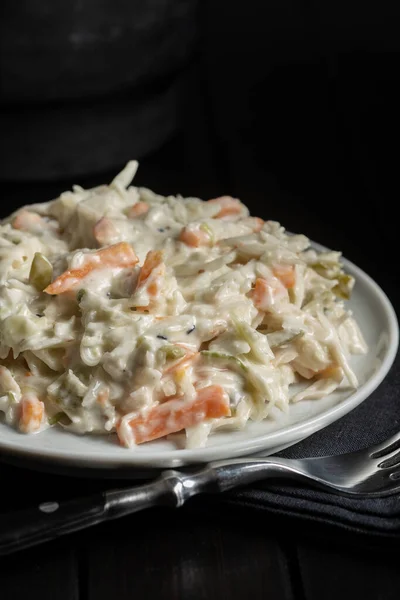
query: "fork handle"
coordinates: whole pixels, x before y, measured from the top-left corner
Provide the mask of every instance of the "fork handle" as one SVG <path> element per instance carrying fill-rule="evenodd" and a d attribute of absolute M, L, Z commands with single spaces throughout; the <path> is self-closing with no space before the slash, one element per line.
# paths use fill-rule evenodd
<path fill-rule="evenodd" d="M 43 503 L 36 507 L 1 515 L 0 522 L 0 556 L 12 553 L 76 531 L 90 527 L 107 520 L 119 517 L 160 504 L 167 504 L 170 500 L 170 494 L 164 480 L 160 479 L 151 483 L 130 488 L 106 492 L 63 502 L 52 501 Z"/>
<path fill-rule="evenodd" d="M 97 524 L 105 519 L 105 495 L 100 493 L 95 495 L 64 502 L 45 502 L 36 507 L 1 515 L 0 524 L 0 556 L 9 554 L 41 543 L 74 531 Z"/>
<path fill-rule="evenodd" d="M 0 556 L 12 553 L 76 531 L 90 527 L 107 520 L 118 518 L 157 505 L 162 505 L 174 507 L 181 506 L 189 497 L 206 489 L 210 481 L 209 469 L 203 469 L 193 477 L 174 471 L 164 471 L 157 480 L 150 483 L 129 488 L 113 490 L 98 494 L 59 503 L 52 501 L 43 503 L 33 508 L 3 514 L 0 518 Z"/>
<path fill-rule="evenodd" d="M 176 507 L 182 506 L 189 498 L 199 493 L 223 491 L 273 476 L 282 476 L 283 472 L 276 460 L 268 459 L 240 459 L 221 461 L 205 467 L 194 473 L 188 474 L 172 470 L 164 471 L 158 479 L 150 483 L 128 488 L 114 490 L 64 502 L 45 502 L 33 508 L 2 515 L 0 519 L 0 556 L 12 553 L 76 531 L 90 527 L 107 520 L 114 519 L 157 505 Z"/>

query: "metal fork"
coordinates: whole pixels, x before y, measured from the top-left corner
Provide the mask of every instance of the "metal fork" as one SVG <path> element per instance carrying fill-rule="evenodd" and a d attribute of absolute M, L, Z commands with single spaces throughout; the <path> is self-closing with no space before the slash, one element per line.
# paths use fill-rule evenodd
<path fill-rule="evenodd" d="M 355 496 L 374 497 L 392 494 L 400 490 L 400 431 L 380 444 L 366 449 L 342 455 L 317 458 L 289 459 L 278 457 L 247 457 L 211 462 L 201 468 L 163 471 L 157 480 L 142 485 L 108 491 L 88 497 L 62 503 L 46 502 L 32 509 L 3 515 L 0 520 L 0 556 L 106 521 L 118 518 L 156 505 L 179 507 L 196 494 L 222 492 L 264 479 L 293 479 L 327 489 L 337 494 Z"/>

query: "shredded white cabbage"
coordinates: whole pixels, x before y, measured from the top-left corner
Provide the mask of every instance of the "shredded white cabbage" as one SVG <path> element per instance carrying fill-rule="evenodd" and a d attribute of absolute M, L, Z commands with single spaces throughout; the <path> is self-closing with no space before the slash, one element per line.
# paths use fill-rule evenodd
<path fill-rule="evenodd" d="M 342 270 L 339 252 L 315 252 L 304 235 L 290 235 L 278 223 L 249 216 L 249 210 L 238 200 L 226 196 L 206 202 L 196 198 L 162 197 L 149 190 L 130 186 L 139 164 L 131 160 L 110 185 L 87 190 L 77 186 L 50 202 L 23 207 L 0 223 L 0 408 L 9 424 L 28 434 L 58 425 L 79 433 L 117 433 L 122 444 L 129 447 L 182 431 L 186 433 L 186 447 L 203 446 L 214 429 L 244 428 L 249 420 L 273 418 L 277 411 L 289 411 L 291 402 L 324 397 L 342 384 L 356 388 L 359 383 L 351 367 L 350 354 L 365 353 L 367 348 L 359 328 L 344 302 L 349 296 L 355 281 Z M 304 382 L 303 390 L 294 392 L 293 383 Z"/>

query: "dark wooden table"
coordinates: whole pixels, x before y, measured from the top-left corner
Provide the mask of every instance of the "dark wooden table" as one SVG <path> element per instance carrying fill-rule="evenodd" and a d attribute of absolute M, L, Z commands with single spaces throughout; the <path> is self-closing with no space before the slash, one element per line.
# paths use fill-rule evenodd
<path fill-rule="evenodd" d="M 249 514 L 244 516 L 232 515 L 222 519 L 195 512 L 189 506 L 186 510 L 158 509 L 144 512 L 45 544 L 1 559 L 0 564 L 0 599 L 5 600 L 24 600 L 32 595 L 43 600 L 97 600 L 145 598 L 161 600 L 241 600 L 248 597 L 254 600 L 333 600 L 351 598 L 367 600 L 397 600 L 400 596 L 400 570 L 398 566 L 398 549 L 372 549 L 356 543 L 300 534 L 287 525 L 276 529 Z M 51 486 L 52 476 L 28 474 L 22 480 L 27 482 L 24 504 L 36 495 L 38 487 L 44 485 Z M 3 467 L 2 496 L 7 496 L 13 469 Z M 71 494 L 81 492 L 73 478 Z M 16 488 L 22 482 L 13 477 Z M 86 481 L 82 488 L 91 486 Z M 11 492 L 10 497 L 17 496 L 16 492 Z M 8 517 L 3 513 L 0 520 Z"/>

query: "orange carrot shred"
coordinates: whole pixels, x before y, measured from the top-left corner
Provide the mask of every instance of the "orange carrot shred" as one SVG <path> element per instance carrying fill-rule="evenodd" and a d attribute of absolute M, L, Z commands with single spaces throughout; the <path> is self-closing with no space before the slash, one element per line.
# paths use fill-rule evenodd
<path fill-rule="evenodd" d="M 129 218 L 136 218 L 142 215 L 147 213 L 149 209 L 149 205 L 144 202 L 140 201 L 130 207 L 127 214 Z"/>
<path fill-rule="evenodd" d="M 181 398 L 173 398 L 151 409 L 146 413 L 135 416 L 129 422 L 129 429 L 132 435 L 134 443 L 139 444 L 163 437 L 195 425 L 210 419 L 225 417 L 230 415 L 229 396 L 220 385 L 212 385 L 198 390 L 195 399 L 189 402 Z M 117 431 L 121 444 L 127 445 L 123 430 L 119 425 Z"/>
<path fill-rule="evenodd" d="M 237 199 L 230 196 L 224 196 L 214 199 L 208 200 L 209 203 L 216 204 L 221 208 L 214 218 L 221 218 L 227 216 L 236 215 L 240 213 L 242 209 L 242 203 Z"/>
<path fill-rule="evenodd" d="M 106 267 L 128 267 L 133 266 L 139 261 L 132 247 L 126 242 L 121 242 L 110 246 L 103 248 L 92 254 L 88 254 L 86 262 L 81 268 L 75 269 L 68 269 L 43 290 L 50 295 L 57 295 L 73 289 L 92 271 Z"/>
<path fill-rule="evenodd" d="M 138 286 L 142 285 L 149 277 L 153 273 L 156 275 L 162 275 L 165 269 L 163 261 L 163 253 L 160 249 L 156 251 L 149 251 L 146 256 L 144 263 L 141 269 L 138 281 Z"/>

